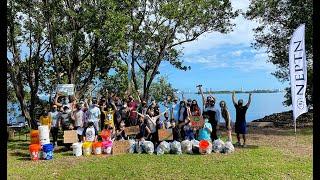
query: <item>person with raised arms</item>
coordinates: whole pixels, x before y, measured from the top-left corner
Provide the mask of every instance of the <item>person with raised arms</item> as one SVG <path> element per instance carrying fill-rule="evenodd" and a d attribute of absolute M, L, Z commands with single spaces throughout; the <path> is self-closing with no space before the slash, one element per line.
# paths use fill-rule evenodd
<path fill-rule="evenodd" d="M 235 93 L 234 91 L 232 95 L 232 100 L 236 110 L 236 118 L 235 127 L 235 131 L 237 135 L 237 144 L 235 145 L 241 146 L 240 138 L 240 134 L 242 134 L 243 139 L 244 143 L 243 142 L 243 147 L 246 147 L 246 138 L 245 134 L 247 133 L 246 124 L 246 118 L 245 118 L 247 110 L 249 107 L 251 102 L 251 98 L 252 94 L 250 92 L 249 97 L 249 99 L 246 105 L 243 105 L 243 100 L 241 99 L 240 98 L 237 104 L 236 100 Z"/>
<path fill-rule="evenodd" d="M 203 109 L 203 115 L 208 115 L 208 118 L 209 122 L 212 126 L 211 138 L 212 140 L 213 141 L 219 138 L 217 136 L 217 131 L 219 128 L 220 116 L 220 112 L 215 106 L 216 99 L 212 96 L 211 95 L 207 97 L 207 101 L 205 101 L 205 97 L 204 97 L 202 89 L 200 85 L 198 86 L 201 94 L 202 95 L 204 111 Z"/>
<path fill-rule="evenodd" d="M 142 114 L 137 112 L 137 114 L 141 116 L 142 118 L 147 120 L 147 126 L 151 132 L 148 136 L 148 140 L 149 138 L 155 145 L 156 147 L 158 140 L 158 136 L 157 132 L 156 123 L 157 119 L 161 117 L 163 114 L 169 110 L 167 109 L 163 112 L 156 116 L 154 116 L 154 112 L 149 109 L 148 110 L 146 115 L 144 115 Z"/>

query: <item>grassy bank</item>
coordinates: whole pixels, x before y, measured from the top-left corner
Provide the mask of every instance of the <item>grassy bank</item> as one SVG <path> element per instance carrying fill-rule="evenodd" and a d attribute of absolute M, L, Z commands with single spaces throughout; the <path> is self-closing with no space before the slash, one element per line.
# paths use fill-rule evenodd
<path fill-rule="evenodd" d="M 12 141 L 8 143 L 8 179 L 15 179 L 76 179 L 147 179 L 151 178 L 160 179 L 244 179 L 311 179 L 312 175 L 312 129 L 301 129 L 296 137 L 290 130 L 268 129 L 263 131 L 259 130 L 251 130 L 248 136 L 248 142 L 249 146 L 246 148 L 236 148 L 235 153 L 227 155 L 223 154 L 197 155 L 173 155 L 169 154 L 160 156 L 143 154 L 132 154 L 113 156 L 109 156 L 73 157 L 71 151 L 63 152 L 56 152 L 52 161 L 38 161 L 34 162 L 30 161 L 28 151 L 29 141 Z"/>

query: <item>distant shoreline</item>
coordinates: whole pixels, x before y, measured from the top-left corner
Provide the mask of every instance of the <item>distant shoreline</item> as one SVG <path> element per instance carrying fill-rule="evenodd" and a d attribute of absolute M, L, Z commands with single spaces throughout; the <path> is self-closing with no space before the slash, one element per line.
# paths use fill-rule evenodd
<path fill-rule="evenodd" d="M 255 94 L 262 93 L 284 93 L 284 91 L 235 91 L 235 93 L 239 94 L 244 93 L 242 94 L 255 93 Z M 232 91 L 214 91 L 210 92 L 203 92 L 203 94 L 231 94 L 234 92 Z M 194 93 L 197 94 L 201 94 L 198 92 Z"/>

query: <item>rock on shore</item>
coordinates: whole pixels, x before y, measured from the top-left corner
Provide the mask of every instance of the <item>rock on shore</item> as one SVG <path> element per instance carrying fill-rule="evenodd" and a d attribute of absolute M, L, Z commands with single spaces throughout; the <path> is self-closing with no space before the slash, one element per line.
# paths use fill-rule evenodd
<path fill-rule="evenodd" d="M 294 127 L 292 111 L 285 111 L 287 112 L 277 113 L 266 116 L 263 118 L 251 121 L 254 123 L 252 124 L 254 124 L 258 122 L 272 122 L 274 127 Z M 313 125 L 313 110 L 309 110 L 309 112 L 303 114 L 297 118 L 297 127 L 299 128 L 308 127 L 312 127 Z"/>

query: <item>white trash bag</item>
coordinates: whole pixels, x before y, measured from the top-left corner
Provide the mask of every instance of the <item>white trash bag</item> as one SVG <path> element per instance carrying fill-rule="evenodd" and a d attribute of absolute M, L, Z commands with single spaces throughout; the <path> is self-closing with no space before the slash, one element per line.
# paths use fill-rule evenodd
<path fill-rule="evenodd" d="M 218 140 L 214 140 L 213 145 L 213 151 L 216 153 L 223 152 L 224 144 L 224 142 L 220 139 L 216 139 Z"/>
<path fill-rule="evenodd" d="M 193 154 L 192 147 L 192 142 L 189 140 L 185 140 L 181 142 L 181 148 L 183 153 L 192 154 Z"/>
<path fill-rule="evenodd" d="M 135 140 L 131 139 L 129 140 L 130 146 L 129 153 L 134 153 L 135 151 L 135 147 L 136 143 Z"/>
<path fill-rule="evenodd" d="M 235 150 L 233 145 L 231 141 L 228 141 L 224 144 L 223 153 L 227 153 L 226 154 L 234 152 L 234 150 Z"/>
<path fill-rule="evenodd" d="M 150 141 L 145 141 L 142 143 L 142 147 L 145 152 L 149 154 L 153 154 L 154 152 L 154 144 Z"/>
<path fill-rule="evenodd" d="M 176 154 L 182 154 L 181 146 L 180 142 L 176 141 L 174 141 L 170 143 L 170 145 L 171 153 Z"/>
<path fill-rule="evenodd" d="M 192 149 L 193 153 L 199 153 L 199 141 L 197 140 L 193 140 L 191 141 L 192 143 Z"/>
<path fill-rule="evenodd" d="M 138 154 L 141 154 L 143 151 L 143 147 L 142 146 L 143 142 L 139 141 L 138 140 L 135 144 L 135 149 Z"/>
<path fill-rule="evenodd" d="M 157 155 L 167 154 L 170 153 L 170 144 L 168 142 L 164 141 L 163 141 L 158 145 L 157 150 Z"/>

